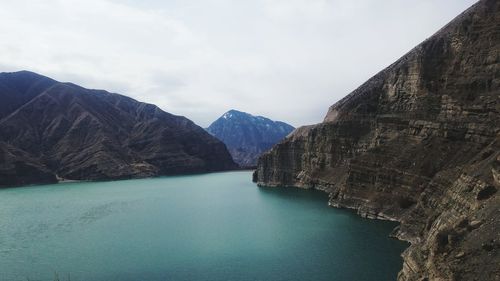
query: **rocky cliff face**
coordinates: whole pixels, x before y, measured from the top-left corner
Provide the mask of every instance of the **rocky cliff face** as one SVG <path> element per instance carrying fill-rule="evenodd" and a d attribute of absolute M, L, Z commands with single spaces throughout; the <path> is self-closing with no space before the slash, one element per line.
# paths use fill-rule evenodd
<path fill-rule="evenodd" d="M 237 168 L 224 144 L 186 118 L 169 114 L 150 104 L 145 104 L 124 96 L 99 90 L 89 90 L 70 83 L 62 83 L 34 73 L 24 71 L 13 73 L 0 73 L 0 172 L 0 187 L 25 184 L 55 182 L 59 179 L 78 180 L 101 180 L 226 170 Z"/>
<path fill-rule="evenodd" d="M 395 220 L 402 222 L 392 235 L 412 243 L 403 254 L 404 264 L 398 280 L 500 280 L 500 199 L 496 191 L 500 188 L 500 1 L 484 0 L 474 5 L 434 35 L 330 108 L 323 123 L 297 129 L 286 139 L 260 158 L 253 179 L 261 186 L 291 186 L 324 190 L 330 194 L 329 204 L 334 207 L 353 208 L 363 217 Z"/>
<path fill-rule="evenodd" d="M 284 138 L 295 128 L 290 125 L 279 121 L 273 121 L 267 118 L 260 116 L 256 116 L 235 110 L 230 110 L 215 121 L 207 128 L 207 131 L 225 143 L 234 160 L 242 167 L 252 167 L 256 166 L 258 157 Z"/>

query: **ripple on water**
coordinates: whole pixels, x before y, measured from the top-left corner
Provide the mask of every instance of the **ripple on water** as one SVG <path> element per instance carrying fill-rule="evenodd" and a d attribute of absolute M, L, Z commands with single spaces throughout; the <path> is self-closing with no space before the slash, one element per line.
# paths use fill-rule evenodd
<path fill-rule="evenodd" d="M 95 281 L 100 280 L 118 281 L 147 280 L 331 280 L 394 280 L 402 264 L 400 254 L 407 245 L 387 237 L 393 227 L 393 223 L 364 220 L 346 211 L 333 210 L 327 206 L 327 196 L 321 193 L 294 189 L 261 189 L 251 183 L 251 172 L 234 172 L 191 176 L 95 183 L 64 184 L 0 190 L 0 280 L 53 280 L 55 270 L 62 276 L 71 273 L 71 280 Z"/>

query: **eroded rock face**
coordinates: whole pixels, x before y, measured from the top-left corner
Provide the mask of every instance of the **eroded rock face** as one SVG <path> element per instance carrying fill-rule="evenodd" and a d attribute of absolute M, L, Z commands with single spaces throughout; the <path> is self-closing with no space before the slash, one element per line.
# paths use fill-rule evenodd
<path fill-rule="evenodd" d="M 0 180 L 0 186 L 7 186 L 38 183 L 55 182 L 59 179 L 76 180 L 104 180 L 226 170 L 237 168 L 224 144 L 213 137 L 186 118 L 169 114 L 150 104 L 145 104 L 124 96 L 103 91 L 86 89 L 70 83 L 62 83 L 34 73 L 24 71 L 13 73 L 0 73 L 0 80 Z"/>
<path fill-rule="evenodd" d="M 500 201 L 497 191 L 500 187 L 500 104 L 500 1 L 482 0 L 466 11 L 434 35 L 330 108 L 324 122 L 317 125 L 298 129 L 283 142 L 261 157 L 253 180 L 261 186 L 289 186 L 320 189 L 330 193 L 330 206 L 355 209 L 363 217 L 396 220 L 402 223 L 393 235 L 412 244 L 403 254 L 404 264 L 398 280 L 500 280 L 500 236 Z"/>

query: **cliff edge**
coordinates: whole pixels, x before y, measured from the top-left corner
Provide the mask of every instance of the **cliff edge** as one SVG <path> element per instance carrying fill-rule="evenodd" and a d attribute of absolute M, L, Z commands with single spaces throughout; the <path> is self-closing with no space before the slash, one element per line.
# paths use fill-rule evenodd
<path fill-rule="evenodd" d="M 500 280 L 500 199 L 497 192 L 500 187 L 500 1 L 481 0 L 435 34 L 331 107 L 322 123 L 298 129 L 260 158 L 253 179 L 260 186 L 290 186 L 323 190 L 330 195 L 329 204 L 335 207 L 355 209 L 362 217 L 400 221 L 400 226 L 393 232 L 394 236 L 410 242 L 411 246 L 403 253 L 404 264 L 397 280 Z"/>

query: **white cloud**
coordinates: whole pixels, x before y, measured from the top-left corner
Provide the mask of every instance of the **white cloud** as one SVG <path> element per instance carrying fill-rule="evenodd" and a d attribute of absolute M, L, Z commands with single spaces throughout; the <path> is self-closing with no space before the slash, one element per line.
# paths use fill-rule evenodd
<path fill-rule="evenodd" d="M 2 39 L 0 46 L 0 71 L 32 70 L 59 80 L 73 82 L 89 88 L 101 88 L 131 96 L 139 100 L 157 104 L 166 111 L 187 116 L 202 126 L 206 126 L 225 111 L 233 108 L 299 125 L 320 122 L 329 106 L 430 35 L 475 1 L 468 0 L 419 1 L 415 3 L 393 0 L 269 0 L 239 1 L 221 0 L 179 1 L 51 0 L 38 1 L 18 0 L 0 0 L 0 32 Z"/>

